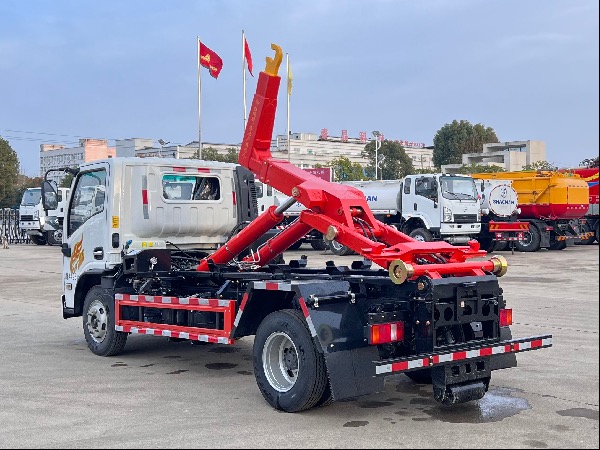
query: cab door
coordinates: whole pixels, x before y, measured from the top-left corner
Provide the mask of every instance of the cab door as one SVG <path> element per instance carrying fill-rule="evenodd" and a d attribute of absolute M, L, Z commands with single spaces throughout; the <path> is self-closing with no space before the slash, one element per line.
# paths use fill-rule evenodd
<path fill-rule="evenodd" d="M 109 229 L 107 199 L 109 171 L 108 163 L 99 163 L 88 170 L 80 172 L 75 180 L 69 201 L 64 227 L 65 237 L 63 247 L 63 270 L 65 301 L 65 308 L 74 308 L 74 297 L 78 284 L 84 275 L 93 273 L 100 274 L 104 272 L 106 266 L 105 255 L 109 248 L 108 243 L 110 234 Z"/>

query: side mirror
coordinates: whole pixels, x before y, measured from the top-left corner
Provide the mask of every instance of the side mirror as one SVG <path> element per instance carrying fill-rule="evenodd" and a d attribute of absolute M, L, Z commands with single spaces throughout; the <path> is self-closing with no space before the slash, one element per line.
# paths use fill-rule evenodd
<path fill-rule="evenodd" d="M 45 180 L 42 185 L 42 198 L 43 206 L 46 211 L 56 209 L 58 206 L 58 198 L 56 189 L 53 182 Z"/>

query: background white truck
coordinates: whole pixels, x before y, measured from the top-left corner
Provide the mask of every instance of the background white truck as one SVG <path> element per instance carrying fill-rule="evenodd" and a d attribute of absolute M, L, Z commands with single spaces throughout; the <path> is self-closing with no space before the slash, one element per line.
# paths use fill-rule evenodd
<path fill-rule="evenodd" d="M 471 177 L 462 175 L 428 174 L 426 175 L 408 175 L 402 180 L 362 181 L 349 181 L 339 183 L 357 188 L 364 193 L 368 204 L 377 218 L 387 224 L 395 226 L 398 230 L 419 241 L 443 240 L 453 244 L 463 244 L 477 238 L 481 230 L 481 209 L 475 184 Z M 334 240 L 329 242 L 329 247 L 334 254 L 343 256 L 352 252 Z"/>
<path fill-rule="evenodd" d="M 19 210 L 19 228 L 26 233 L 33 243 L 40 245 L 50 244 L 51 245 L 60 245 L 62 242 L 62 237 L 63 221 L 70 190 L 69 188 L 57 188 L 58 203 L 55 209 L 45 211 L 42 204 L 42 188 L 30 188 L 25 190 L 21 202 Z"/>

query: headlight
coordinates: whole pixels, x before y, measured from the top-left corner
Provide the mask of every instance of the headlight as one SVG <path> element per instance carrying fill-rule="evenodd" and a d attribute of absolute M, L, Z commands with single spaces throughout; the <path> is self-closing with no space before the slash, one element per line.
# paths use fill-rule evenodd
<path fill-rule="evenodd" d="M 452 222 L 452 213 L 451 209 L 445 206 L 443 208 L 443 222 Z"/>

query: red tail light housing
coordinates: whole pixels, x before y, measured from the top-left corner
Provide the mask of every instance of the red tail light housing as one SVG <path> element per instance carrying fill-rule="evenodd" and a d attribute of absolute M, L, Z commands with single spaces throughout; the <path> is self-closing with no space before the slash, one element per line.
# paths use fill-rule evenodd
<path fill-rule="evenodd" d="M 500 326 L 504 327 L 512 325 L 513 321 L 512 313 L 512 309 L 500 309 L 499 313 L 500 321 Z"/>
<path fill-rule="evenodd" d="M 376 324 L 369 325 L 369 344 L 375 345 L 405 340 L 404 339 L 404 322 L 394 322 L 390 323 Z"/>

